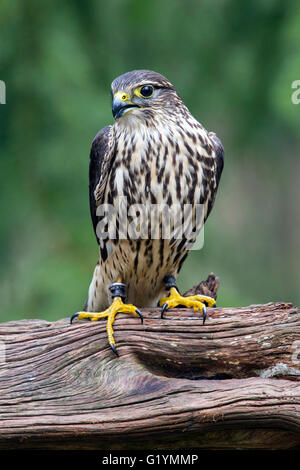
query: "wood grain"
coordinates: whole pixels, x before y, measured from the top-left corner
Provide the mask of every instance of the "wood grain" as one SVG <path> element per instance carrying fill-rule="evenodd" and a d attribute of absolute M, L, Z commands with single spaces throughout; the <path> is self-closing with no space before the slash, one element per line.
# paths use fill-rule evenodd
<path fill-rule="evenodd" d="M 166 312 L 163 321 L 158 309 L 143 310 L 144 324 L 127 315 L 118 315 L 115 325 L 115 337 L 121 358 L 115 357 L 108 345 L 104 322 L 75 322 L 71 326 L 67 318 L 53 323 L 41 320 L 25 320 L 0 324 L 0 338 L 5 350 L 5 360 L 1 361 L 0 378 L 0 449 L 34 448 L 39 449 L 156 449 L 195 447 L 209 449 L 257 448 L 291 449 L 300 448 L 300 359 L 297 355 L 300 337 L 300 311 L 291 304 L 282 302 L 236 308 L 224 308 L 208 309 L 208 319 L 204 327 L 197 311 L 178 309 Z"/>

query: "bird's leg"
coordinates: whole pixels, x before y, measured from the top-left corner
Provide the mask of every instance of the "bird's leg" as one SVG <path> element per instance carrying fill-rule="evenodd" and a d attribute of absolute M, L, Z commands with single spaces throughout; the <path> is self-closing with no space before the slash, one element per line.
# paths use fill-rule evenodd
<path fill-rule="evenodd" d="M 181 296 L 177 287 L 175 279 L 173 276 L 165 276 L 164 280 L 166 288 L 169 292 L 169 297 L 162 297 L 160 300 L 160 306 L 162 306 L 161 314 L 161 318 L 163 318 L 163 315 L 166 310 L 172 308 L 179 306 L 179 305 L 184 307 L 191 308 L 195 310 L 201 310 L 203 315 L 203 324 L 205 323 L 206 315 L 206 306 L 215 307 L 216 303 L 214 299 L 208 296 L 200 295 L 186 296 L 188 297 Z"/>
<path fill-rule="evenodd" d="M 111 348 L 116 355 L 119 356 L 113 334 L 113 325 L 115 318 L 118 313 L 123 313 L 132 314 L 137 317 L 140 317 L 142 324 L 143 322 L 143 318 L 142 314 L 138 308 L 131 304 L 126 304 L 124 303 L 126 295 L 125 296 L 126 287 L 124 283 L 120 282 L 116 282 L 110 285 L 109 289 L 112 295 L 112 303 L 107 309 L 102 312 L 88 312 L 82 311 L 75 314 L 71 317 L 71 323 L 75 318 L 82 319 L 86 318 L 92 321 L 96 321 L 103 318 L 107 318 L 106 331 L 107 331 L 108 339 Z"/>

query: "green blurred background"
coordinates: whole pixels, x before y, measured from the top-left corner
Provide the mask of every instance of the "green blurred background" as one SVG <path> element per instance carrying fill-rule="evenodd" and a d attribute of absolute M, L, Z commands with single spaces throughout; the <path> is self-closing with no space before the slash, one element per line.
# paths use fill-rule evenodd
<path fill-rule="evenodd" d="M 108 1 L 0 0 L 0 79 L 6 82 L 7 104 L 0 106 L 0 221 L 1 253 L 0 321 L 28 318 L 57 319 L 68 316 L 83 306 L 97 257 L 97 245 L 90 220 L 88 197 L 88 166 L 90 143 L 99 129 L 112 122 L 110 95 L 110 83 L 118 75 L 137 68 L 152 69 L 168 77 L 193 113 L 207 129 L 215 131 L 223 141 L 226 154 L 225 166 L 215 207 L 206 225 L 204 249 L 190 253 L 181 273 L 179 285 L 184 290 L 204 278 L 212 271 L 221 278 L 218 305 L 231 306 L 282 300 L 300 304 L 300 274 L 299 241 L 300 237 L 299 144 L 300 106 L 291 102 L 291 83 L 300 77 L 300 3 L 287 1 L 193 0 L 114 0 Z"/>

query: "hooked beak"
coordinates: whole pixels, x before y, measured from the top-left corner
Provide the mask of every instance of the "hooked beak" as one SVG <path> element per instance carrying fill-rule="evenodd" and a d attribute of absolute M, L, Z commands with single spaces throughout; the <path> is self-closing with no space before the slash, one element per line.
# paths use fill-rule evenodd
<path fill-rule="evenodd" d="M 121 117 L 128 110 L 133 108 L 140 107 L 139 106 L 131 102 L 128 95 L 126 93 L 122 92 L 118 92 L 114 95 L 112 105 L 112 112 L 114 119 L 117 119 Z"/>

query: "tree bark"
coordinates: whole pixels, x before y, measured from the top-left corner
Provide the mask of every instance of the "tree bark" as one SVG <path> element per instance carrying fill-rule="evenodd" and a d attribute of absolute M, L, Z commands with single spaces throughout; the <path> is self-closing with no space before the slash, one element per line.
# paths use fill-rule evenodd
<path fill-rule="evenodd" d="M 68 318 L 53 322 L 39 320 L 24 320 L 0 324 L 0 449 L 185 449 L 194 447 L 206 449 L 300 449 L 300 311 L 290 303 L 279 302 L 245 307 L 208 309 L 208 318 L 204 326 L 198 312 L 179 308 L 166 312 L 162 321 L 159 309 L 143 309 L 144 325 L 138 319 L 122 314 L 118 315 L 114 327 L 120 359 L 115 356 L 108 345 L 104 321 L 94 322 L 78 321 L 70 326 Z"/>

